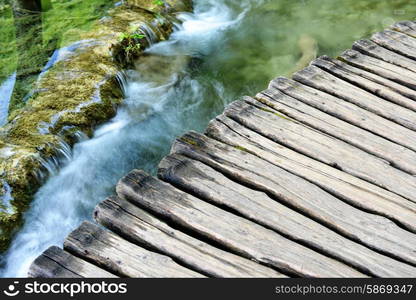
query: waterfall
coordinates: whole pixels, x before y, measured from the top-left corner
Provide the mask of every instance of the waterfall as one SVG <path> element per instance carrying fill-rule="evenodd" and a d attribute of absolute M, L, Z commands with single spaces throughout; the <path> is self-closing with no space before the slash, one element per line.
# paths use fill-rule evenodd
<path fill-rule="evenodd" d="M 0 126 L 3 126 L 7 122 L 9 107 L 9 105 L 12 95 L 16 79 L 16 72 L 15 72 L 4 81 L 0 86 L 0 97 L 1 95 L 0 104 Z"/>

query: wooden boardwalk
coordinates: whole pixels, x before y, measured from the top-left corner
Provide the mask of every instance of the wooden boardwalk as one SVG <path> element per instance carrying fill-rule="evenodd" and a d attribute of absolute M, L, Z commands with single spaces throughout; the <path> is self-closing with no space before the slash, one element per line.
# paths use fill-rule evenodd
<path fill-rule="evenodd" d="M 271 82 L 268 89 L 253 97 L 245 97 L 229 105 L 222 115 L 211 121 L 204 135 L 192 131 L 177 139 L 170 154 L 159 164 L 158 179 L 135 169 L 117 184 L 117 195 L 105 200 L 97 206 L 93 216 L 99 225 L 86 222 L 68 236 L 63 248 L 51 247 L 35 260 L 28 274 L 33 277 L 329 277 L 416 277 L 416 22 L 395 23 L 390 29 L 373 35 L 371 39 L 358 41 L 337 59 L 320 57 L 290 79 L 278 78 Z"/>

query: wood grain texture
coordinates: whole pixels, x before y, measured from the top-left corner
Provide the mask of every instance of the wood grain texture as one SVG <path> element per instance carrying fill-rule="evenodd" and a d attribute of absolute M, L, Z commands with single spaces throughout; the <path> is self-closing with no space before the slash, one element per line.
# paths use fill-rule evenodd
<path fill-rule="evenodd" d="M 416 38 L 416 23 L 411 21 L 401 21 L 392 25 L 390 28 L 393 30 L 401 32 L 413 37 Z"/>
<path fill-rule="evenodd" d="M 158 252 L 168 256 L 196 271 L 211 277 L 268 277 L 272 278 L 287 277 L 274 270 L 247 259 L 219 249 L 212 246 L 202 241 L 174 229 L 158 219 L 134 205 L 124 200 L 117 197 L 111 197 L 98 205 L 94 213 L 95 219 L 108 228 L 139 245 L 143 244 L 154 249 Z"/>
<path fill-rule="evenodd" d="M 338 60 L 332 59 L 326 56 L 323 56 L 313 61 L 311 64 L 320 68 L 338 77 L 379 97 L 414 111 L 416 111 L 416 92 L 391 81 L 348 65 Z"/>
<path fill-rule="evenodd" d="M 28 276 L 34 278 L 110 278 L 115 278 L 116 276 L 102 269 L 79 258 L 74 256 L 67 252 L 55 246 L 52 246 L 44 251 L 32 264 L 29 269 Z"/>
<path fill-rule="evenodd" d="M 235 120 L 245 125 L 254 124 L 263 134 L 274 135 L 275 140 L 283 145 L 295 150 L 314 159 L 335 167 L 345 172 L 402 196 L 416 203 L 416 177 L 392 167 L 385 161 L 359 149 L 298 122 L 290 119 L 286 116 L 262 109 L 256 107 L 242 101 L 235 101 L 227 107 L 224 114 Z M 253 103 L 257 100 L 251 100 Z"/>
<path fill-rule="evenodd" d="M 306 85 L 325 92 L 341 99 L 347 101 L 396 123 L 416 131 L 416 112 L 403 107 L 391 102 L 385 100 L 354 85 L 331 74 L 313 65 L 311 65 L 298 72 L 293 75 L 293 79 Z"/>
<path fill-rule="evenodd" d="M 276 89 L 268 89 L 256 95 L 256 100 L 267 106 L 268 109 L 272 109 L 277 113 L 281 113 L 295 120 L 320 131 L 330 135 L 383 159 L 387 160 L 392 166 L 405 171 L 411 174 L 416 174 L 416 152 L 387 140 L 379 136 L 330 115 L 287 95 Z"/>
<path fill-rule="evenodd" d="M 231 251 L 294 275 L 312 277 L 363 277 L 363 274 L 339 262 L 318 253 L 287 239 L 280 235 L 253 222 L 216 207 L 199 199 L 181 191 L 168 184 L 154 178 L 139 170 L 134 170 L 121 180 L 117 186 L 117 191 L 119 196 L 167 219 L 172 222 L 225 247 Z"/>
<path fill-rule="evenodd" d="M 385 78 L 389 79 L 413 89 L 416 90 L 416 80 L 414 72 L 404 68 L 384 61 L 361 53 L 355 50 L 347 50 L 342 53 L 338 58 L 341 60 L 354 66 L 379 75 Z"/>
<path fill-rule="evenodd" d="M 382 46 L 375 42 L 377 39 L 377 35 L 373 35 L 373 40 L 369 40 L 365 39 L 354 42 L 352 49 L 353 49 L 366 55 L 380 60 L 380 61 L 392 64 L 405 70 L 416 72 L 416 61 L 408 57 L 404 56 L 399 53 L 393 51 Z M 393 43 L 395 42 L 390 40 L 388 41 Z"/>
<path fill-rule="evenodd" d="M 156 253 L 147 250 L 131 243 L 110 232 L 106 231 L 91 223 L 84 222 L 81 226 L 71 233 L 64 242 L 64 249 L 113 273 L 125 277 L 144 278 L 142 277 L 169 278 L 202 277 L 202 275 L 177 264 L 169 257 Z"/>
<path fill-rule="evenodd" d="M 246 150 L 239 150 L 239 146 L 229 146 L 199 134 L 192 132 L 180 138 L 174 145 L 173 152 L 202 162 L 221 172 L 235 181 L 244 183 L 250 187 L 267 193 L 290 207 L 340 233 L 354 240 L 403 260 L 415 264 L 416 260 L 414 249 L 414 245 L 416 241 L 416 235 L 401 229 L 387 218 L 367 213 L 351 206 L 333 196 L 309 181 L 286 170 L 277 165 L 288 158 L 275 156 L 266 152 L 261 153 L 266 158 L 260 157 L 259 153 L 253 152 L 254 148 L 248 149 L 249 143 L 243 144 Z M 226 135 L 219 134 L 215 136 L 225 140 Z M 279 149 L 278 144 L 274 147 Z"/>
<path fill-rule="evenodd" d="M 179 155 L 174 154 L 167 157 L 160 163 L 159 174 L 160 178 L 178 187 L 183 190 L 220 207 L 224 207 L 260 224 L 272 229 L 296 241 L 313 248 L 324 254 L 353 266 L 361 271 L 374 276 L 383 277 L 389 277 L 416 276 L 416 268 L 379 254 L 361 245 L 343 237 L 337 233 L 268 197 L 265 193 L 254 190 L 233 181 L 201 162 Z"/>
<path fill-rule="evenodd" d="M 416 39 L 406 34 L 391 30 L 384 30 L 384 31 L 376 33 L 372 35 L 371 40 L 380 45 L 390 50 L 412 59 L 416 60 L 416 43 Z M 416 71 L 416 61 L 413 61 L 415 62 L 413 70 Z"/>
<path fill-rule="evenodd" d="M 377 115 L 348 102 L 342 100 L 329 94 L 307 86 L 289 79 L 280 77 L 272 81 L 269 86 L 269 89 L 277 89 L 290 96 L 333 116 L 340 119 L 371 132 L 412 150 L 416 152 L 416 135 L 415 131 L 406 128 Z"/>

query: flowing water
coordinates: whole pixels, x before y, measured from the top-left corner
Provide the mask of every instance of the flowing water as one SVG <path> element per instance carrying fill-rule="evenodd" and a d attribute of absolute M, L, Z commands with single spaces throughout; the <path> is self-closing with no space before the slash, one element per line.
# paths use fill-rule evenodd
<path fill-rule="evenodd" d="M 194 0 L 194 13 L 186 13 L 179 16 L 182 22 L 175 31 L 170 40 L 153 45 L 138 63 L 136 70 L 126 70 L 119 77 L 124 89 L 125 101 L 113 119 L 96 129 L 92 139 L 79 134 L 79 141 L 72 150 L 64 150 L 64 165 L 61 169 L 51 168 L 50 178 L 37 193 L 30 209 L 25 216 L 25 225 L 16 236 L 10 248 L 4 257 L 5 264 L 2 276 L 25 276 L 31 261 L 50 245 L 61 245 L 66 235 L 84 220 L 91 219 L 92 210 L 97 203 L 114 192 L 114 186 L 119 178 L 135 167 L 154 174 L 161 158 L 167 154 L 174 138 L 189 130 L 202 131 L 210 119 L 221 112 L 226 104 L 245 94 L 252 95 L 266 87 L 269 80 L 276 76 L 289 75 L 304 63 L 303 58 L 322 54 L 335 55 L 350 46 L 352 42 L 386 26 L 397 20 L 414 18 L 415 9 L 408 1 L 306 0 Z"/>
<path fill-rule="evenodd" d="M 9 104 L 12 94 L 15 83 L 16 77 L 16 73 L 14 73 L 8 77 L 0 86 L 0 93 L 1 97 L 0 106 L 0 126 L 6 124 L 7 120 L 8 112 L 9 108 Z"/>

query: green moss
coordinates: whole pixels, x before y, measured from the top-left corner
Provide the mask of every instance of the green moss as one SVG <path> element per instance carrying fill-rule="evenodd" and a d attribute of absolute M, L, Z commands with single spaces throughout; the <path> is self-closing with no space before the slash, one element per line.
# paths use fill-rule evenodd
<path fill-rule="evenodd" d="M 249 153 L 250 151 L 246 148 L 238 145 L 233 147 L 236 149 L 244 152 L 245 152 Z"/>
<path fill-rule="evenodd" d="M 280 118 L 290 121 L 294 121 L 285 115 L 277 112 L 278 110 L 274 104 L 266 100 L 259 97 L 255 97 L 255 99 L 261 103 L 274 109 L 275 110 L 270 110 L 266 108 L 262 107 L 257 107 L 261 110 L 266 112 L 271 113 L 279 117 Z"/>
<path fill-rule="evenodd" d="M 254 99 L 261 103 L 265 105 L 273 108 L 274 109 L 275 109 L 275 105 L 269 101 L 267 101 L 267 100 L 257 96 L 255 97 L 254 98 Z"/>
<path fill-rule="evenodd" d="M 138 25 L 132 25 L 125 31 L 119 34 L 118 38 L 118 42 L 113 44 L 111 48 L 112 55 L 120 67 L 127 68 L 132 66 L 137 59 L 142 53 L 144 48 L 149 46 L 145 33 L 145 29 Z M 152 11 L 147 8 L 143 8 L 143 5 L 139 6 L 133 6 L 133 10 L 143 16 L 146 20 L 147 26 L 160 29 L 158 30 L 154 30 L 158 35 L 158 40 L 165 40 L 171 33 L 173 29 L 172 23 L 169 21 L 169 17 L 166 13 L 160 14 L 157 8 Z"/>
<path fill-rule="evenodd" d="M 15 71 L 17 62 L 17 54 L 15 50 L 15 33 L 13 21 L 12 12 L 10 5 L 3 4 L 3 7 L 0 11 L 0 69 L 0 83 L 3 81 L 11 74 Z"/>
<path fill-rule="evenodd" d="M 80 39 L 83 33 L 91 29 L 95 21 L 103 16 L 108 8 L 113 5 L 116 1 L 96 0 L 91 0 L 87 1 L 79 0 L 54 0 L 52 7 L 43 7 L 44 13 L 21 17 L 15 20 L 10 5 L 4 4 L 0 10 L 0 34 L 1 38 L 0 45 L 0 83 L 16 70 L 18 73 L 15 87 L 10 104 L 10 112 L 16 109 L 22 108 L 25 104 L 23 100 L 31 91 L 38 75 L 54 50 L 67 45 Z"/>
<path fill-rule="evenodd" d="M 274 114 L 274 111 L 271 110 L 263 107 L 256 107 L 259 109 L 265 112 L 271 113 Z"/>
<path fill-rule="evenodd" d="M 181 137 L 180 140 L 185 143 L 188 144 L 193 145 L 191 146 L 199 147 L 199 146 L 198 142 L 192 139 L 185 137 Z"/>
<path fill-rule="evenodd" d="M 289 121 L 293 121 L 293 120 L 282 114 L 275 112 L 274 111 L 274 115 L 278 116 L 278 117 Z"/>

